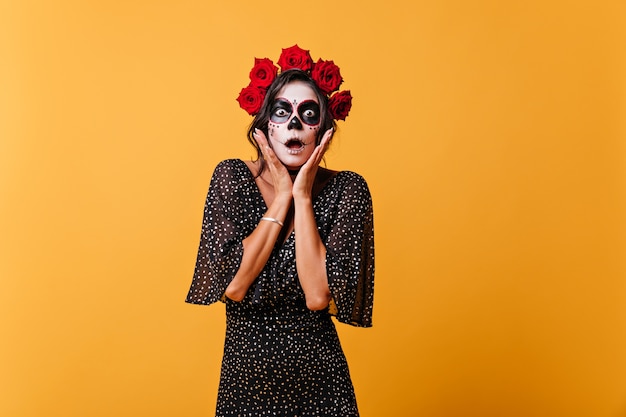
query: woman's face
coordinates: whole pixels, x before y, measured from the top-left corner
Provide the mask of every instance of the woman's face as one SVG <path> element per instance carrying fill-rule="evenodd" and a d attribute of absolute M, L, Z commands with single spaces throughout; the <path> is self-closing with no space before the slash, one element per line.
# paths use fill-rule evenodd
<path fill-rule="evenodd" d="M 282 163 L 289 169 L 295 170 L 302 166 L 308 159 L 314 150 L 321 119 L 319 103 L 315 92 L 306 83 L 295 81 L 286 85 L 279 91 L 271 109 L 270 118 L 268 125 L 269 141 L 275 153 Z"/>

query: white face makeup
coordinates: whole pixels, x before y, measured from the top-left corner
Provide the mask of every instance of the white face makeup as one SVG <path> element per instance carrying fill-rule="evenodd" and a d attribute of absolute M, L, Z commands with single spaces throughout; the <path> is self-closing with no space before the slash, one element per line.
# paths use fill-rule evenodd
<path fill-rule="evenodd" d="M 279 92 L 273 106 L 268 125 L 269 141 L 276 155 L 287 168 L 293 170 L 298 169 L 308 160 L 316 145 L 316 140 L 320 124 L 320 111 L 317 97 L 312 89 L 303 82 L 295 81 L 284 86 Z"/>

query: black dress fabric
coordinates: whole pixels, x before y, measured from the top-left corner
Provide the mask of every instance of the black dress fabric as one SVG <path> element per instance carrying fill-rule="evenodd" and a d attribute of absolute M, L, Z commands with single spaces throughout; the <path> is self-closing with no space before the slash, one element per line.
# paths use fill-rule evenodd
<path fill-rule="evenodd" d="M 368 187 L 362 177 L 350 171 L 337 172 L 313 200 L 313 207 L 320 236 L 327 249 L 326 268 L 332 299 L 329 308 L 319 311 L 308 310 L 298 279 L 295 261 L 295 231 L 284 241 L 277 242 L 267 263 L 240 303 L 225 298 L 224 293 L 239 267 L 243 253 L 243 241 L 256 227 L 268 209 L 247 165 L 239 159 L 221 161 L 214 171 L 206 201 L 200 243 L 193 280 L 186 302 L 207 305 L 220 300 L 226 303 L 226 335 L 217 405 L 216 417 L 273 416 L 296 417 L 355 417 L 358 412 L 347 363 L 337 336 L 331 314 L 341 322 L 361 327 L 371 327 L 372 321 L 374 266 L 374 245 L 372 203 Z"/>

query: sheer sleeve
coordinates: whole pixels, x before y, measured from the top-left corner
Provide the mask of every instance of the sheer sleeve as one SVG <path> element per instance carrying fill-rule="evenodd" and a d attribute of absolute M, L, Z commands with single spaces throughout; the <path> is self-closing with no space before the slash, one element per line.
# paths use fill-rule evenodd
<path fill-rule="evenodd" d="M 243 245 L 244 233 L 239 226 L 237 220 L 237 215 L 239 203 L 236 192 L 237 185 L 241 180 L 237 178 L 236 171 L 231 160 L 219 163 L 213 174 L 206 200 L 204 211 L 200 241 L 192 283 L 185 302 L 196 304 L 210 304 L 223 299 L 226 288 L 238 270 L 243 254 Z"/>
<path fill-rule="evenodd" d="M 326 267 L 329 285 L 332 297 L 330 312 L 341 322 L 361 327 L 372 327 L 372 317 L 374 281 L 374 240 L 372 199 L 367 185 L 364 179 L 357 174 L 344 171 L 340 194 L 338 199 L 337 212 L 325 242 L 327 251 L 326 260 Z"/>

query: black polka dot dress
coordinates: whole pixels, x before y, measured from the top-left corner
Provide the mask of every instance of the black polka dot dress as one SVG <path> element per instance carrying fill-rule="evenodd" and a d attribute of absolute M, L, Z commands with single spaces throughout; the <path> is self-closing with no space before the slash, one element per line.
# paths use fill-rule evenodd
<path fill-rule="evenodd" d="M 201 238 L 193 281 L 186 301 L 195 304 L 210 304 L 220 300 L 226 303 L 226 335 L 218 395 L 216 417 L 354 417 L 359 415 L 347 364 L 331 316 L 335 316 L 338 321 L 361 327 L 371 327 L 373 299 L 374 255 L 372 203 L 367 185 L 362 177 L 352 172 L 342 171 L 333 176 L 315 198 L 313 204 L 318 230 L 327 250 L 326 267 L 333 302 L 326 310 L 314 311 L 307 309 L 296 271 L 295 256 L 295 231 L 283 242 L 277 242 L 265 267 L 250 288 L 243 301 L 235 302 L 224 297 L 225 290 L 238 269 L 243 253 L 243 241 L 257 226 L 267 209 L 261 194 L 245 162 L 237 159 L 222 161 L 214 172 L 206 201 Z"/>

